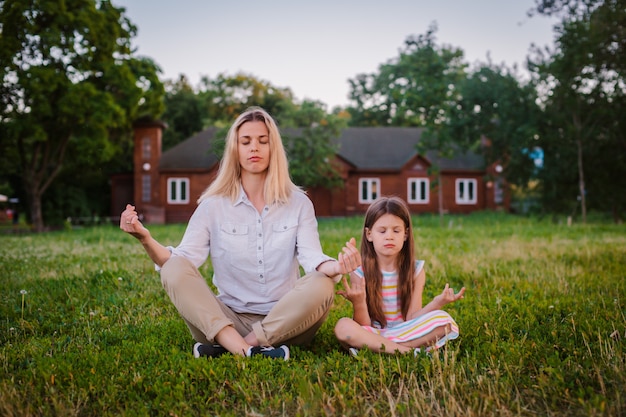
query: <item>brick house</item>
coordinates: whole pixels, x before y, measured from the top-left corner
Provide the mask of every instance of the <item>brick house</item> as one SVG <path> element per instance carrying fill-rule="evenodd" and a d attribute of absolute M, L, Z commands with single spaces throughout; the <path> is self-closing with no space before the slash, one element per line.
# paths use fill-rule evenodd
<path fill-rule="evenodd" d="M 441 172 L 443 210 L 448 213 L 468 213 L 481 210 L 509 209 L 510 195 L 498 164 L 486 167 L 482 156 L 470 153 L 439 161 L 434 150 L 420 156 L 415 149 L 423 129 L 395 127 L 376 127 L 372 128 L 345 128 L 337 140 L 338 152 L 333 162 L 345 185 L 335 189 L 314 188 L 306 190 L 319 217 L 362 214 L 373 200 L 382 195 L 396 195 L 406 199 L 413 213 L 436 213 L 439 209 L 437 178 L 428 169 L 439 165 Z M 186 222 L 195 208 L 197 198 L 215 177 L 220 161 L 211 151 L 211 143 L 217 131 L 216 127 L 206 129 L 165 152 L 161 153 L 162 122 L 143 122 L 135 124 L 134 174 L 112 176 L 112 213 L 117 216 L 128 202 L 133 202 L 149 223 L 169 223 Z M 290 132 L 281 132 L 287 137 Z"/>

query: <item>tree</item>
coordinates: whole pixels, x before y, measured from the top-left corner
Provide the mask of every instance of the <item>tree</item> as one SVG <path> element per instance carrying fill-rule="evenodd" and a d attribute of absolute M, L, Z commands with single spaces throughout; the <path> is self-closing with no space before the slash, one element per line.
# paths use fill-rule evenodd
<path fill-rule="evenodd" d="M 301 105 L 292 107 L 277 116 L 278 122 L 283 126 L 290 129 L 282 131 L 285 138 L 285 146 L 287 150 L 290 163 L 290 173 L 294 182 L 305 188 L 321 186 L 327 188 L 332 188 L 343 184 L 339 175 L 330 162 L 339 150 L 335 139 L 339 137 L 347 121 L 339 115 L 326 114 L 324 105 L 319 102 L 305 101 Z"/>
<path fill-rule="evenodd" d="M 150 59 L 133 57 L 130 42 L 137 30 L 123 14 L 123 9 L 116 8 L 107 0 L 33 0 L 29 1 L 0 1 L 0 22 L 2 33 L 0 39 L 0 74 L 2 81 L 0 89 L 0 132 L 3 138 L 2 150 L 16 158 L 14 169 L 22 179 L 22 186 L 27 197 L 31 221 L 36 231 L 44 231 L 44 220 L 42 214 L 42 196 L 63 170 L 63 163 L 69 156 L 97 165 L 114 157 L 118 143 L 128 140 L 132 121 L 142 115 L 158 115 L 162 110 L 163 87 L 157 76 L 159 69 Z"/>
<path fill-rule="evenodd" d="M 442 159 L 462 150 L 459 145 L 463 143 L 453 136 L 440 134 L 440 130 L 444 127 L 451 108 L 457 100 L 459 83 L 466 78 L 466 65 L 463 61 L 463 51 L 457 48 L 437 45 L 435 35 L 437 25 L 432 25 L 424 35 L 412 36 L 407 38 L 398 58 L 381 65 L 378 73 L 369 75 L 360 75 L 354 80 L 350 80 L 351 87 L 350 98 L 356 102 L 356 107 L 349 107 L 352 125 L 375 126 L 413 126 L 426 128 L 418 147 L 418 151 L 423 154 L 430 150 L 437 150 L 437 160 L 433 162 L 432 169 L 437 177 L 436 185 L 441 189 L 442 179 L 439 167 Z M 439 192 L 439 211 L 443 223 L 443 193 Z"/>
<path fill-rule="evenodd" d="M 449 109 L 446 121 L 437 134 L 448 138 L 448 142 L 464 142 L 462 148 L 484 154 L 487 165 L 499 162 L 504 168 L 503 174 L 507 182 L 525 188 L 536 173 L 536 167 L 532 155 L 533 148 L 537 146 L 538 125 L 541 114 L 536 102 L 537 96 L 534 86 L 530 83 L 522 84 L 514 73 L 502 65 L 495 65 L 488 63 L 480 66 L 471 72 L 466 79 L 460 81 L 457 88 L 458 94 L 454 103 Z"/>
<path fill-rule="evenodd" d="M 463 61 L 463 51 L 457 48 L 437 45 L 435 35 L 437 28 L 433 23 L 424 35 L 408 36 L 401 51 L 399 57 L 379 66 L 378 73 L 366 75 L 362 74 L 349 81 L 351 87 L 349 95 L 357 106 L 347 108 L 352 117 L 351 126 L 420 126 L 433 127 L 442 123 L 446 113 L 448 105 L 455 95 L 455 89 L 460 81 L 464 79 L 467 65 Z"/>
<path fill-rule="evenodd" d="M 562 21 L 555 29 L 557 34 L 555 51 L 535 49 L 535 56 L 530 61 L 539 88 L 547 93 L 543 95 L 546 118 L 541 136 L 546 159 L 542 172 L 545 189 L 544 200 L 559 208 L 568 206 L 562 201 L 576 201 L 576 194 L 580 204 L 583 221 L 586 221 L 587 206 L 603 209 L 610 206 L 617 221 L 626 208 L 626 196 L 617 190 L 626 189 L 626 139 L 623 115 L 626 110 L 626 62 L 623 57 L 626 53 L 626 2 L 622 0 L 537 0 L 537 7 L 531 12 L 562 17 Z"/>
<path fill-rule="evenodd" d="M 163 134 L 163 150 L 168 149 L 197 133 L 201 131 L 205 128 L 204 124 L 206 116 L 206 106 L 202 99 L 194 90 L 185 76 L 181 74 L 178 80 L 174 82 L 170 81 L 166 82 L 165 107 L 165 111 L 162 116 L 162 120 L 166 123 L 168 127 Z"/>
<path fill-rule="evenodd" d="M 286 111 L 295 104 L 295 100 L 290 89 L 274 86 L 268 82 L 244 73 L 238 73 L 233 76 L 221 74 L 212 80 L 207 77 L 203 77 L 198 92 L 206 107 L 208 113 L 204 122 L 205 126 L 229 126 L 235 118 L 250 106 L 260 106 L 272 115 L 276 116 Z"/>

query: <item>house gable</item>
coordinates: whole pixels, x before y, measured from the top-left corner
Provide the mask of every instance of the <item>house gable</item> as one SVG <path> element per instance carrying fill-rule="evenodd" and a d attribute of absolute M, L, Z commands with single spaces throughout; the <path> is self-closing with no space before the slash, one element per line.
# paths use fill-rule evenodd
<path fill-rule="evenodd" d="M 402 168 L 403 171 L 411 173 L 417 173 L 427 175 L 431 165 L 430 161 L 418 154 L 415 154 Z"/>
<path fill-rule="evenodd" d="M 398 170 L 417 154 L 416 146 L 421 135 L 422 129 L 416 128 L 382 127 L 364 128 L 358 127 L 344 129 L 338 141 L 339 149 L 337 154 L 360 170 Z"/>

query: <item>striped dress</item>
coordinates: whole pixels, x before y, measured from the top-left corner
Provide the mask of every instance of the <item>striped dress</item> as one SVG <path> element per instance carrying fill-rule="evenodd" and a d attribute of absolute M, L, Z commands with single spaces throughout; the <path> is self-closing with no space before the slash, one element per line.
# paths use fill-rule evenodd
<path fill-rule="evenodd" d="M 407 342 L 419 338 L 428 334 L 438 327 L 449 325 L 451 330 L 448 334 L 438 340 L 435 345 L 436 348 L 440 348 L 449 340 L 456 339 L 459 335 L 459 330 L 457 324 L 448 313 L 442 310 L 435 310 L 408 321 L 404 321 L 402 317 L 400 299 L 398 296 L 398 276 L 397 272 L 392 272 L 382 271 L 382 286 L 383 310 L 387 323 L 387 327 L 381 328 L 380 324 L 375 321 L 374 326 L 361 326 L 365 329 L 373 333 L 381 335 L 387 339 L 397 343 Z M 424 260 L 417 260 L 415 274 L 419 273 L 424 266 Z M 363 277 L 363 272 L 360 266 L 355 272 L 358 276 Z"/>

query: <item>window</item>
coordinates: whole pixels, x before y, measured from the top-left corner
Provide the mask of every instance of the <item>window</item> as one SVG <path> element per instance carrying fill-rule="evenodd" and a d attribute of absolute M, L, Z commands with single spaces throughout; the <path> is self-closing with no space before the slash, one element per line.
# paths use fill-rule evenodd
<path fill-rule="evenodd" d="M 189 201 L 189 178 L 168 178 L 168 187 L 167 202 L 170 204 L 187 204 Z"/>
<path fill-rule="evenodd" d="M 456 204 L 476 204 L 477 198 L 477 184 L 475 179 L 456 179 Z"/>
<path fill-rule="evenodd" d="M 151 200 L 151 176 L 149 175 L 142 175 L 142 202 L 150 202 Z"/>
<path fill-rule="evenodd" d="M 149 160 L 151 157 L 151 141 L 150 137 L 146 137 L 142 138 L 142 156 L 143 160 Z"/>
<path fill-rule="evenodd" d="M 429 201 L 429 178 L 408 178 L 408 184 L 407 199 L 408 203 L 415 204 L 427 204 Z"/>
<path fill-rule="evenodd" d="M 380 180 L 377 178 L 361 178 L 359 181 L 359 203 L 370 203 L 374 201 L 378 198 L 380 191 Z"/>
<path fill-rule="evenodd" d="M 494 183 L 494 203 L 498 205 L 503 204 L 504 202 L 504 191 L 503 182 L 502 178 L 498 178 Z"/>

